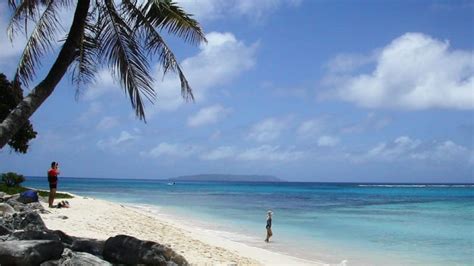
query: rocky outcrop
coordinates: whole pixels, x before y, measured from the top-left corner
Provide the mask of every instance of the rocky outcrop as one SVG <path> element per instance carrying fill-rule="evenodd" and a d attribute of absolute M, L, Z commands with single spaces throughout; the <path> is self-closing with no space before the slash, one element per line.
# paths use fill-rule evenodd
<path fill-rule="evenodd" d="M 3 265 L 37 265 L 45 261 L 59 259 L 63 251 L 64 247 L 62 243 L 58 241 L 46 240 L 25 240 L 21 241 L 15 240 L 10 241 L 5 241 L 0 243 L 0 263 Z"/>
<path fill-rule="evenodd" d="M 103 254 L 104 258 L 112 263 L 123 264 L 138 264 L 161 265 L 187 265 L 186 259 L 171 249 L 158 243 L 150 241 L 143 241 L 133 237 L 124 235 L 117 235 L 117 236 L 109 238 L 105 243 Z"/>
<path fill-rule="evenodd" d="M 65 249 L 60 259 L 56 260 L 47 261 L 41 264 L 41 266 L 48 266 L 71 265 L 85 265 L 104 266 L 108 266 L 112 265 L 112 264 L 95 256 L 85 252 L 74 252 L 69 249 Z"/>
<path fill-rule="evenodd" d="M 178 254 L 171 249 L 158 243 L 150 241 L 144 241 L 130 236 L 120 235 L 107 239 L 106 241 L 70 236 L 59 230 L 48 230 L 38 212 L 45 212 L 41 204 L 36 202 L 26 204 L 17 200 L 19 196 L 6 196 L 0 194 L 0 198 L 4 203 L 0 203 L 0 265 L 40 265 L 44 266 L 63 265 L 102 265 L 125 264 L 160 265 L 189 265 L 184 257 Z"/>

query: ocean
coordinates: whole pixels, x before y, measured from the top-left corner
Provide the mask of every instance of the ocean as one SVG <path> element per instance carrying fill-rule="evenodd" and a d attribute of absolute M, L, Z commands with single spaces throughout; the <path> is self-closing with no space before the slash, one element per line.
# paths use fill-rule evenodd
<path fill-rule="evenodd" d="M 177 182 L 173 186 L 162 180 L 74 178 L 61 177 L 58 189 L 83 196 L 98 198 L 138 207 L 155 214 L 166 215 L 183 223 L 206 230 L 211 230 L 225 238 L 304 259 L 321 261 L 332 264 L 351 265 L 474 265 L 474 184 L 379 184 L 282 182 L 274 183 L 224 182 Z M 274 212 L 272 228 L 274 235 L 269 244 L 264 242 L 267 209 Z M 28 177 L 25 186 L 47 190 L 48 185 L 45 177 Z"/>

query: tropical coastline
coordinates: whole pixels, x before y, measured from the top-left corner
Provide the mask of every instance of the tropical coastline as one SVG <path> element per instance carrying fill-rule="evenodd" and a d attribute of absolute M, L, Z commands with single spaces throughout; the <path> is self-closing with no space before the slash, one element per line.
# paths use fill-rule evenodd
<path fill-rule="evenodd" d="M 75 197 L 69 200 L 71 208 L 49 209 L 50 213 L 40 214 L 49 230 L 60 230 L 72 236 L 98 239 L 103 240 L 116 235 L 123 234 L 135 237 L 144 240 L 154 241 L 167 246 L 185 257 L 190 264 L 197 265 L 327 265 L 320 262 L 304 260 L 235 242 L 220 237 L 210 231 L 201 230 L 182 224 L 177 221 L 151 214 L 145 210 L 131 205 L 125 205 L 99 199 L 74 195 Z"/>
<path fill-rule="evenodd" d="M 396 265 L 419 264 L 439 265 L 456 264 L 461 265 L 474 259 L 471 252 L 474 236 L 471 232 L 474 190 L 474 184 L 414 184 L 316 183 L 274 182 L 264 183 L 242 182 L 178 182 L 170 186 L 167 181 L 159 180 L 79 178 L 62 178 L 61 190 L 71 192 L 88 203 L 71 203 L 71 209 L 51 210 L 75 214 L 75 207 L 91 206 L 92 214 L 98 212 L 95 218 L 88 217 L 88 208 L 78 212 L 79 217 L 54 221 L 52 227 L 67 231 L 77 227 L 66 224 L 76 219 L 85 219 L 83 223 L 79 223 L 78 228 L 84 227 L 80 235 L 92 237 L 112 229 L 96 229 L 103 226 L 104 221 L 125 219 L 122 223 L 114 226 L 121 229 L 108 234 L 135 231 L 146 239 L 163 239 L 158 235 L 153 237 L 154 232 L 140 233 L 141 227 L 136 228 L 136 221 L 127 218 L 135 215 L 137 221 L 146 220 L 149 227 L 164 223 L 179 229 L 179 239 L 189 238 L 207 245 L 205 255 L 190 261 L 216 260 L 215 264 L 231 262 L 223 259 L 213 247 L 218 247 L 243 257 L 225 256 L 246 263 L 248 259 L 259 264 L 274 264 L 273 259 L 283 255 L 278 261 L 294 260 L 297 265 L 325 263 L 332 265 Z M 268 209 L 274 210 L 274 236 L 269 244 L 264 242 L 264 232 L 265 214 Z M 44 178 L 29 177 L 24 185 L 36 188 L 46 188 Z M 164 244 L 173 245 L 175 236 L 169 236 Z M 111 213 L 108 209 L 118 210 L 116 216 L 108 218 Z M 49 225 L 50 221 L 45 216 L 45 222 Z M 188 249 L 181 247 L 183 253 Z M 102 221 L 98 225 L 93 221 Z M 191 257 L 194 251 L 188 251 Z"/>

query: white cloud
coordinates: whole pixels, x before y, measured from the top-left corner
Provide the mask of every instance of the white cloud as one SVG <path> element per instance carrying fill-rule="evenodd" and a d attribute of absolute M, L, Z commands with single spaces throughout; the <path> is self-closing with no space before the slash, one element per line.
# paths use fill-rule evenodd
<path fill-rule="evenodd" d="M 303 1 L 299 0 L 257 0 L 259 1 L 251 0 L 179 0 L 178 2 L 187 12 L 196 16 L 199 21 L 208 20 L 212 20 L 226 18 L 230 16 L 244 16 L 254 20 L 260 20 L 266 17 L 270 14 L 274 12 L 279 8 L 283 6 L 298 6 Z"/>
<path fill-rule="evenodd" d="M 356 75 L 335 75 L 327 78 L 328 83 L 335 87 L 335 96 L 343 100 L 355 103 L 360 106 L 372 108 L 395 108 L 415 110 L 433 108 L 474 109 L 474 55 L 472 51 L 452 50 L 448 41 L 441 41 L 420 33 L 407 33 L 392 41 L 377 54 L 375 70 L 371 73 Z M 353 66 L 358 63 L 349 63 Z"/>
<path fill-rule="evenodd" d="M 189 145 L 176 144 L 164 142 L 163 142 L 159 144 L 159 145 L 147 152 L 141 152 L 140 154 L 145 157 L 150 157 L 157 158 L 162 156 L 179 157 L 188 157 L 195 154 L 200 150 L 197 146 Z"/>
<path fill-rule="evenodd" d="M 329 61 L 326 67 L 330 72 L 335 73 L 345 73 L 350 72 L 362 66 L 366 65 L 375 61 L 376 59 L 376 53 L 372 54 L 374 55 L 369 55 L 369 56 L 357 54 L 340 54 L 335 57 Z"/>
<path fill-rule="evenodd" d="M 281 133 L 287 126 L 288 122 L 285 120 L 273 118 L 268 118 L 256 124 L 251 128 L 249 134 L 248 132 L 247 138 L 259 142 L 270 142 L 275 140 L 279 137 Z"/>
<path fill-rule="evenodd" d="M 325 135 L 318 138 L 318 146 L 325 147 L 331 147 L 335 146 L 339 143 L 339 139 L 336 137 Z"/>
<path fill-rule="evenodd" d="M 119 125 L 119 121 L 118 117 L 104 116 L 101 120 L 97 125 L 96 128 L 99 130 L 105 130 L 113 128 Z"/>
<path fill-rule="evenodd" d="M 230 146 L 222 146 L 215 149 L 201 155 L 200 158 L 204 160 L 219 160 L 223 159 L 232 158 L 236 155 L 236 151 L 237 152 L 235 148 Z"/>
<path fill-rule="evenodd" d="M 463 146 L 457 144 L 450 140 L 445 141 L 440 143 L 436 142 L 432 143 L 423 142 L 419 140 L 413 139 L 406 136 L 397 137 L 393 142 L 387 143 L 381 143 L 372 148 L 364 154 L 360 155 L 351 155 L 350 157 L 356 162 L 379 161 L 387 161 L 391 162 L 398 161 L 405 161 L 409 160 L 416 161 L 422 160 L 431 161 L 442 161 L 446 162 L 450 161 L 469 162 L 469 158 L 473 152 L 473 151 Z"/>
<path fill-rule="evenodd" d="M 363 120 L 343 127 L 341 130 L 342 133 L 360 133 L 372 130 L 379 130 L 388 126 L 391 122 L 391 118 L 387 117 L 381 117 L 381 116 L 371 112 L 367 114 L 367 115 Z"/>
<path fill-rule="evenodd" d="M 198 113 L 188 118 L 188 126 L 192 127 L 196 127 L 208 124 L 212 124 L 216 123 L 220 120 L 224 119 L 231 111 L 231 109 L 227 108 L 222 107 L 224 106 L 218 105 L 212 105 L 214 106 L 209 106 L 198 111 Z"/>
<path fill-rule="evenodd" d="M 304 152 L 292 150 L 290 149 L 286 150 L 282 150 L 279 146 L 263 145 L 258 147 L 248 149 L 238 154 L 236 158 L 239 160 L 248 161 L 294 161 L 303 158 L 305 154 Z"/>
<path fill-rule="evenodd" d="M 97 145 L 102 151 L 120 152 L 124 151 L 128 146 L 129 144 L 138 139 L 138 135 L 133 135 L 126 131 L 122 131 L 118 137 L 111 137 L 107 139 L 103 140 L 98 140 Z"/>
<path fill-rule="evenodd" d="M 98 116 L 98 114 L 102 112 L 103 110 L 102 104 L 98 102 L 92 102 L 89 106 L 87 110 L 83 113 L 81 115 L 78 119 L 79 122 L 83 123 L 87 122 L 92 119 Z"/>
<path fill-rule="evenodd" d="M 114 91 L 118 94 L 121 90 L 120 86 L 115 82 L 113 77 L 108 69 L 100 69 L 97 74 L 95 83 L 89 86 L 85 92 L 83 96 L 85 100 L 95 100 L 106 94 L 109 94 Z"/>
<path fill-rule="evenodd" d="M 301 125 L 298 127 L 297 132 L 298 136 L 305 138 L 313 138 L 320 134 L 323 130 L 324 128 L 324 124 L 322 120 L 320 119 L 312 119 L 302 122 Z"/>
<path fill-rule="evenodd" d="M 208 90 L 217 86 L 221 86 L 226 84 L 237 77 L 243 72 L 252 68 L 255 64 L 255 54 L 258 46 L 257 42 L 247 47 L 242 41 L 237 40 L 235 36 L 231 33 L 226 33 L 212 32 L 206 35 L 208 43 L 201 45 L 199 54 L 184 60 L 181 65 L 186 76 L 192 88 L 197 102 L 201 102 L 206 100 Z M 170 111 L 175 110 L 183 104 L 180 88 L 180 82 L 177 76 L 170 73 L 161 81 L 155 84 L 158 100 L 155 105 L 158 110 L 166 110 Z M 156 66 L 156 72 L 155 76 L 158 81 L 162 75 L 160 68 Z"/>

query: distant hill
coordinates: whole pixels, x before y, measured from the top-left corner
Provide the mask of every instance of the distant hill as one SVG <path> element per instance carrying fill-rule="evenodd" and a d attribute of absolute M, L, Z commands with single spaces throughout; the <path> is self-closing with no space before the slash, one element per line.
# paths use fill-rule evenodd
<path fill-rule="evenodd" d="M 284 181 L 274 176 L 264 175 L 241 175 L 209 174 L 202 174 L 198 175 L 194 175 L 182 176 L 170 178 L 167 180 L 174 181 L 209 181 L 230 182 L 281 182 Z"/>

